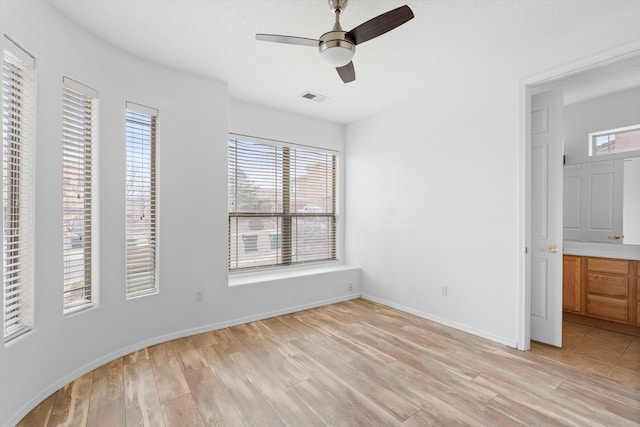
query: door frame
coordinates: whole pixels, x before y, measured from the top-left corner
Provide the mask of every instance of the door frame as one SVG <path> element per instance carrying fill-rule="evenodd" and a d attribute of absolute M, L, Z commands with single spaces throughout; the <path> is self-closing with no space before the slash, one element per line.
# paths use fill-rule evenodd
<path fill-rule="evenodd" d="M 519 84 L 520 109 L 519 114 L 519 163 L 520 167 L 519 180 L 519 249 L 520 253 L 518 269 L 519 273 L 519 281 L 518 310 L 520 314 L 518 322 L 517 341 L 517 348 L 525 351 L 530 349 L 530 308 L 531 292 L 530 265 L 531 257 L 527 248 L 531 248 L 531 213 L 530 209 L 531 191 L 531 107 L 532 87 L 536 85 L 565 77 L 625 59 L 640 54 L 640 40 L 605 50 L 578 60 L 567 63 L 521 80 Z"/>

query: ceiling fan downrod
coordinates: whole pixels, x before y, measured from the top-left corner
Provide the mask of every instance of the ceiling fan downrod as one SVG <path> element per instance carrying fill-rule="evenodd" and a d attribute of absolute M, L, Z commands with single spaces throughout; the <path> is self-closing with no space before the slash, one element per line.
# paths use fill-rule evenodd
<path fill-rule="evenodd" d="M 322 35 L 320 38 L 319 50 L 322 58 L 330 65 L 336 67 L 341 67 L 349 63 L 355 52 L 355 44 L 346 37 L 346 32 L 342 28 L 339 19 L 341 13 L 347 5 L 348 0 L 329 0 L 329 4 L 335 15 L 335 23 L 332 30 Z"/>

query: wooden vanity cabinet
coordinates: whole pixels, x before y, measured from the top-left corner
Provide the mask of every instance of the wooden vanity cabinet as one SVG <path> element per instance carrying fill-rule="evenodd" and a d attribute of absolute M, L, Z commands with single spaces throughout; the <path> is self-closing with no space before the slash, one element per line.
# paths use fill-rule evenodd
<path fill-rule="evenodd" d="M 572 255 L 563 255 L 563 311 L 626 325 L 640 326 L 640 261 L 604 258 Z"/>
<path fill-rule="evenodd" d="M 563 255 L 563 310 L 580 313 L 581 309 L 581 265 L 582 257 L 570 255 Z"/>
<path fill-rule="evenodd" d="M 612 321 L 624 323 L 628 323 L 629 319 L 629 265 L 630 261 L 625 260 L 598 258 L 587 257 L 586 303 L 586 314 Z"/>

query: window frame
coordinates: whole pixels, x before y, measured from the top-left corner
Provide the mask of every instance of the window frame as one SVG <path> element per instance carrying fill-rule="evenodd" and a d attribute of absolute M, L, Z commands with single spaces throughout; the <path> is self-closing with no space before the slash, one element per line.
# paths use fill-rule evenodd
<path fill-rule="evenodd" d="M 127 299 L 135 298 L 158 293 L 159 289 L 158 273 L 159 269 L 158 257 L 159 251 L 158 225 L 159 199 L 158 185 L 159 179 L 158 154 L 159 150 L 158 135 L 159 110 L 140 104 L 127 101 L 125 111 L 125 120 L 126 128 L 125 132 L 126 160 L 126 220 L 125 241 L 126 263 L 126 278 L 125 291 Z M 136 178 L 130 175 L 130 161 L 134 160 L 130 156 L 129 139 L 130 125 L 147 126 L 139 119 L 133 120 L 133 115 L 148 118 L 149 122 L 149 185 L 137 185 L 136 188 L 143 187 L 143 197 L 149 196 L 149 233 L 140 232 L 139 225 L 135 228 L 130 218 L 134 215 L 130 210 L 129 200 L 132 189 L 128 183 Z M 141 249 L 134 255 L 133 251 L 138 245 L 138 237 L 148 240 L 148 252 Z M 143 177 L 137 181 L 146 181 Z M 139 285 L 141 279 L 145 281 Z M 146 256 L 146 263 L 143 261 Z"/>
<path fill-rule="evenodd" d="M 623 149 L 598 153 L 595 140 L 599 137 L 605 136 L 610 137 L 611 135 L 622 134 L 634 131 L 640 132 L 640 124 L 632 125 L 618 128 L 588 133 L 588 153 L 589 157 L 597 158 L 599 157 L 627 153 L 640 152 L 640 146 L 637 148 Z"/>
<path fill-rule="evenodd" d="M 228 205 L 228 269 L 230 274 L 254 273 L 272 269 L 289 269 L 326 263 L 334 263 L 338 261 L 338 195 L 339 151 L 333 149 L 310 146 L 256 137 L 230 133 L 228 137 L 228 165 L 232 163 L 229 144 L 233 141 L 269 146 L 282 150 L 282 171 L 281 186 L 277 190 L 281 194 L 282 210 L 271 212 L 246 212 L 234 210 Z M 301 212 L 295 209 L 295 203 L 291 198 L 291 181 L 296 179 L 291 170 L 292 166 L 292 152 L 297 153 L 296 150 L 331 157 L 331 172 L 326 176 L 330 176 L 331 199 L 330 203 L 331 208 L 325 212 Z M 282 253 L 280 257 L 281 261 L 265 264 L 240 267 L 237 253 L 240 246 L 240 235 L 236 230 L 235 235 L 236 243 L 232 243 L 232 235 L 233 221 L 244 218 L 250 220 L 254 218 L 264 219 L 275 218 L 280 222 L 281 235 L 277 237 Z M 294 243 L 299 243 L 299 239 L 294 238 L 295 232 L 293 223 L 299 219 L 323 219 L 326 218 L 330 228 L 329 234 L 329 256 L 308 260 L 294 260 Z M 228 182 L 229 202 L 232 198 L 230 181 L 235 180 L 237 189 L 237 173 L 232 176 L 231 167 L 228 168 Z M 236 250 L 235 262 L 232 259 L 232 247 Z M 238 202 L 237 195 L 234 199 L 235 207 Z"/>
<path fill-rule="evenodd" d="M 88 309 L 97 304 L 99 274 L 98 273 L 98 233 L 99 229 L 98 214 L 99 195 L 98 190 L 98 92 L 68 77 L 63 77 L 63 134 L 62 138 L 63 152 L 63 256 L 64 263 L 63 290 L 63 313 L 67 315 Z M 66 210 L 78 207 L 73 200 L 73 189 L 77 194 L 77 199 L 81 199 L 79 208 L 82 216 L 81 223 L 76 226 L 73 222 L 79 220 L 66 217 L 74 214 Z M 72 234 L 76 232 L 80 233 L 79 243 L 82 250 L 81 259 L 77 260 Z M 72 276 L 78 278 L 74 272 L 81 268 L 82 284 L 81 288 L 73 288 Z M 73 177 L 83 181 L 75 187 L 67 181 Z M 79 156 L 77 150 L 82 150 Z"/>
<path fill-rule="evenodd" d="M 2 53 L 2 77 L 0 83 L 2 90 L 3 150 L 3 267 L 2 284 L 3 294 L 3 338 L 5 343 L 31 330 L 33 326 L 33 295 L 34 207 L 35 117 L 35 58 L 11 39 L 5 35 Z M 14 91 L 8 90 L 10 80 Z M 9 209 L 7 205 L 16 207 Z M 16 189 L 9 192 L 8 188 Z"/>

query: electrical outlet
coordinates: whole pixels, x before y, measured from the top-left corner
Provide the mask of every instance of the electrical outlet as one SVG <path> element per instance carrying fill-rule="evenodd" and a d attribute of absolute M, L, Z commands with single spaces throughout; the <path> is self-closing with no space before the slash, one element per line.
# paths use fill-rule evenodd
<path fill-rule="evenodd" d="M 441 295 L 443 296 L 447 296 L 448 292 L 448 288 L 447 285 L 442 285 L 441 288 Z"/>
<path fill-rule="evenodd" d="M 203 302 L 204 298 L 204 291 L 197 291 L 195 294 L 195 302 Z"/>
<path fill-rule="evenodd" d="M 353 292 L 353 286 L 350 282 L 348 286 L 348 291 L 351 292 Z"/>

